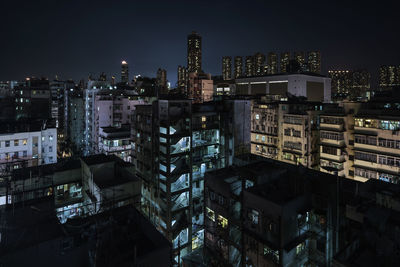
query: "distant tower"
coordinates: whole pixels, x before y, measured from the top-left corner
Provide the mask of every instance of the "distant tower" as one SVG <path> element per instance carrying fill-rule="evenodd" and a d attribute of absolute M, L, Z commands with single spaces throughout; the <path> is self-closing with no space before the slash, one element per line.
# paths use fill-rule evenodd
<path fill-rule="evenodd" d="M 186 68 L 183 66 L 178 66 L 178 77 L 177 86 L 181 93 L 186 93 L 187 84 L 188 80 L 188 73 L 187 68 Z"/>
<path fill-rule="evenodd" d="M 222 59 L 222 72 L 223 80 L 230 80 L 232 77 L 232 66 L 231 57 L 229 56 L 224 56 Z"/>
<path fill-rule="evenodd" d="M 187 48 L 187 63 L 188 73 L 193 72 L 200 73 L 202 69 L 202 64 L 201 43 L 201 36 L 195 32 L 193 32 L 188 36 L 187 41 L 188 39 Z"/>
<path fill-rule="evenodd" d="M 385 91 L 383 90 L 388 90 L 392 89 L 392 87 L 400 85 L 400 66 L 390 65 L 384 65 L 379 68 L 379 86 L 380 90 Z"/>
<path fill-rule="evenodd" d="M 126 61 L 122 61 L 121 66 L 121 82 L 125 84 L 128 84 L 129 82 L 129 67 L 127 62 Z"/>
<path fill-rule="evenodd" d="M 236 56 L 234 59 L 234 78 L 238 78 L 242 76 L 243 66 L 243 58 L 240 56 Z"/>
<path fill-rule="evenodd" d="M 300 65 L 300 69 L 303 70 L 305 66 L 305 53 L 301 51 L 299 52 L 295 52 L 294 55 L 294 60 Z"/>
<path fill-rule="evenodd" d="M 280 65 L 280 71 L 281 73 L 285 73 L 289 70 L 287 69 L 290 59 L 290 52 L 283 52 L 282 54 L 281 52 Z"/>
<path fill-rule="evenodd" d="M 267 62 L 268 60 L 268 74 L 276 74 L 278 71 L 278 58 L 276 53 L 270 52 L 268 55 Z"/>
<path fill-rule="evenodd" d="M 254 67 L 253 65 L 254 71 L 253 69 L 254 74 L 252 75 L 255 75 L 260 76 L 264 74 L 265 56 L 264 54 L 257 52 L 254 56 Z"/>
<path fill-rule="evenodd" d="M 246 77 L 253 76 L 254 76 L 255 71 L 254 70 L 254 57 L 252 56 L 246 56 L 245 63 L 245 75 Z"/>
<path fill-rule="evenodd" d="M 157 71 L 157 77 L 156 82 L 157 80 L 157 85 L 158 89 L 161 94 L 166 94 L 168 93 L 167 82 L 167 73 L 165 69 L 163 69 L 159 68 Z"/>
<path fill-rule="evenodd" d="M 311 72 L 319 74 L 321 73 L 321 55 L 319 51 L 312 51 L 308 53 L 308 64 Z"/>

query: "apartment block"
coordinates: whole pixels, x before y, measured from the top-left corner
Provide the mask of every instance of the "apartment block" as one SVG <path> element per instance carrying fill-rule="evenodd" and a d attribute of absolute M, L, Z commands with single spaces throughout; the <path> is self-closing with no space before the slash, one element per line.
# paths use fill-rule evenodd
<path fill-rule="evenodd" d="M 3 126 L 0 130 L 0 160 L 1 172 L 8 172 L 14 169 L 31 166 L 53 163 L 57 162 L 57 132 L 56 127 L 42 122 L 43 121 L 37 121 L 25 122 L 22 121 L 18 122 L 6 122 L 1 125 Z"/>
<path fill-rule="evenodd" d="M 400 128 L 400 113 L 397 111 L 392 111 L 388 110 L 384 112 L 381 110 L 362 110 L 355 116 L 354 131 L 354 179 L 364 181 L 371 179 L 377 179 L 393 183 L 400 183 L 400 136 L 399 132 Z"/>
<path fill-rule="evenodd" d="M 135 108 L 136 105 L 145 103 L 137 94 L 130 91 L 122 90 L 116 90 L 110 86 L 104 85 L 105 81 L 100 83 L 100 88 L 94 82 L 88 85 L 92 89 L 87 89 L 85 95 L 85 141 L 86 145 L 85 150 L 85 155 L 87 155 L 99 152 L 99 145 L 100 127 L 115 127 L 119 128 L 124 124 L 129 124 L 131 121 L 131 114 Z"/>
<path fill-rule="evenodd" d="M 142 201 L 142 211 L 173 244 L 175 265 L 180 263 L 183 256 L 200 247 L 203 241 L 203 206 L 202 193 L 204 189 L 204 174 L 232 164 L 234 154 L 238 151 L 245 151 L 244 144 L 249 138 L 243 137 L 245 124 L 234 125 L 235 121 L 247 114 L 250 115 L 250 102 L 245 100 L 215 101 L 198 104 L 193 104 L 191 100 L 161 99 L 150 105 L 138 105 L 135 114 L 136 118 L 135 125 L 136 130 L 134 143 L 136 151 L 135 165 L 137 175 L 143 180 Z M 248 108 L 247 112 L 243 113 L 242 109 Z M 238 141 L 234 142 L 235 136 Z"/>
<path fill-rule="evenodd" d="M 343 102 L 338 107 L 325 110 L 321 113 L 320 118 L 320 171 L 338 175 L 343 177 L 352 178 L 354 177 L 354 116 L 361 107 L 361 103 L 351 102 Z"/>
<path fill-rule="evenodd" d="M 252 157 L 248 163 L 240 167 L 228 167 L 205 175 L 204 203 L 205 237 L 204 246 L 199 253 L 192 253 L 184 257 L 184 266 L 214 265 L 239 266 L 300 266 L 309 264 L 316 266 L 350 266 L 359 262 L 377 262 L 391 266 L 397 265 L 398 256 L 391 257 L 398 249 L 398 240 L 389 237 L 396 232 L 391 226 L 397 222 L 395 218 L 399 212 L 397 192 L 399 192 L 398 186 L 371 179 L 366 183 L 343 178 L 333 175 L 271 160 L 261 160 L 257 157 Z M 378 214 L 389 217 L 395 221 L 388 220 L 383 223 L 388 230 L 378 235 L 380 222 L 376 221 Z M 376 247 L 376 242 L 385 242 L 385 249 Z"/>
<path fill-rule="evenodd" d="M 119 127 L 113 127 L 109 126 L 100 128 L 99 139 L 99 149 L 100 153 L 104 153 L 106 155 L 116 155 L 122 159 L 126 162 L 132 162 L 131 154 L 132 150 L 131 141 L 131 124 L 124 124 Z"/>
<path fill-rule="evenodd" d="M 299 164 L 311 168 L 317 168 L 319 164 L 319 141 L 318 116 L 324 105 L 320 102 L 308 102 L 295 100 L 283 101 L 268 101 L 264 99 L 261 101 L 255 101 L 252 103 L 251 128 L 251 153 L 265 157 L 274 159 L 298 165 Z"/>
<path fill-rule="evenodd" d="M 193 99 L 194 104 L 195 103 L 200 103 L 210 101 L 212 101 L 214 92 L 213 81 L 210 74 L 191 72 L 193 73 L 189 73 L 188 77 L 189 77 L 188 83 L 187 94 L 188 98 Z"/>

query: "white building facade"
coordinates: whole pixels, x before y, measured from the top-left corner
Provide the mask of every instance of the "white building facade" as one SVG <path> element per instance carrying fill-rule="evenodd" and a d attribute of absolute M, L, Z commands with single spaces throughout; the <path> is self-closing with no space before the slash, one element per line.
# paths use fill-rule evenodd
<path fill-rule="evenodd" d="M 0 172 L 5 170 L 6 167 L 19 168 L 25 166 L 32 166 L 44 164 L 57 163 L 57 128 L 48 128 L 43 130 L 37 131 L 26 132 L 6 133 L 0 134 L 0 164 L 2 169 Z"/>

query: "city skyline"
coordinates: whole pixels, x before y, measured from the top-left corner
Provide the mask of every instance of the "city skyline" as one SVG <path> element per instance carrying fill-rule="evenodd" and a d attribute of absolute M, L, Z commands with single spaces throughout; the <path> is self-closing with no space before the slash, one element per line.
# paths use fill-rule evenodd
<path fill-rule="evenodd" d="M 153 2 L 158 8 L 154 10 L 147 4 L 124 3 L 110 7 L 103 0 L 95 6 L 84 3 L 69 6 L 66 2 L 41 4 L 23 3 L 18 5 L 11 3 L 2 3 L 2 9 L 13 11 L 5 14 L 1 28 L 8 41 L 2 43 L 4 55 L 0 73 L 0 80 L 19 80 L 29 76 L 45 76 L 51 79 L 56 75 L 64 79 L 85 80 L 90 74 L 97 75 L 104 71 L 109 76 L 114 75 L 118 78 L 120 63 L 123 59 L 130 63 L 130 74 L 155 77 L 158 68 L 166 69 L 168 79 L 173 87 L 176 83 L 177 66 L 186 64 L 186 37 L 195 29 L 202 37 L 203 70 L 214 75 L 221 75 L 221 56 L 246 56 L 261 52 L 265 54 L 272 52 L 279 54 L 286 51 L 321 51 L 322 63 L 322 73 L 327 74 L 327 69 L 367 68 L 373 76 L 372 86 L 376 84 L 378 70 L 380 65 L 397 65 L 400 59 L 396 47 L 400 44 L 393 25 L 395 20 L 394 11 L 389 3 L 375 7 L 366 3 L 362 6 L 352 3 L 344 10 L 340 4 L 333 4 L 327 8 L 319 8 L 309 2 L 287 6 L 275 3 L 268 6 L 258 1 L 252 1 L 246 5 L 224 1 L 212 4 L 205 2 L 194 9 L 180 1 L 172 3 Z M 283 23 L 274 24 L 277 15 L 270 10 L 280 10 Z M 150 12 L 152 16 L 145 23 L 140 20 Z M 25 36 L 28 42 L 15 41 L 21 36 Z M 226 11 L 222 17 L 213 16 L 222 10 Z M 352 6 L 357 6 L 359 12 L 351 12 Z M 313 21 L 319 19 L 321 23 L 313 26 Z M 189 8 L 193 11 L 189 16 L 186 12 Z M 212 19 L 204 20 L 204 13 Z M 103 21 L 95 18 L 108 17 Z M 300 18 L 304 23 L 297 23 Z"/>

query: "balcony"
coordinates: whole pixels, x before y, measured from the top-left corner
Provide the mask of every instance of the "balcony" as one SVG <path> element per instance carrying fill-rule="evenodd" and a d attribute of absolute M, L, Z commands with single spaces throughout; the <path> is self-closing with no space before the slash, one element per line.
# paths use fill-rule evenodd
<path fill-rule="evenodd" d="M 132 146 L 130 145 L 123 145 L 121 146 L 104 146 L 102 147 L 105 152 L 116 152 L 130 150 L 132 149 Z"/>
<path fill-rule="evenodd" d="M 344 127 L 343 124 L 338 124 L 322 123 L 321 121 L 320 125 L 320 129 L 324 129 L 338 131 L 344 131 Z"/>
<path fill-rule="evenodd" d="M 320 157 L 324 159 L 336 161 L 334 162 L 345 162 L 346 160 L 346 156 L 342 154 L 338 155 L 331 155 L 333 154 L 324 153 L 321 150 L 320 154 Z"/>
<path fill-rule="evenodd" d="M 341 139 L 343 140 L 336 140 L 332 139 L 324 138 L 321 137 L 320 139 L 321 143 L 324 143 L 330 145 L 328 144 L 340 147 L 345 147 L 346 145 L 345 140 Z"/>

